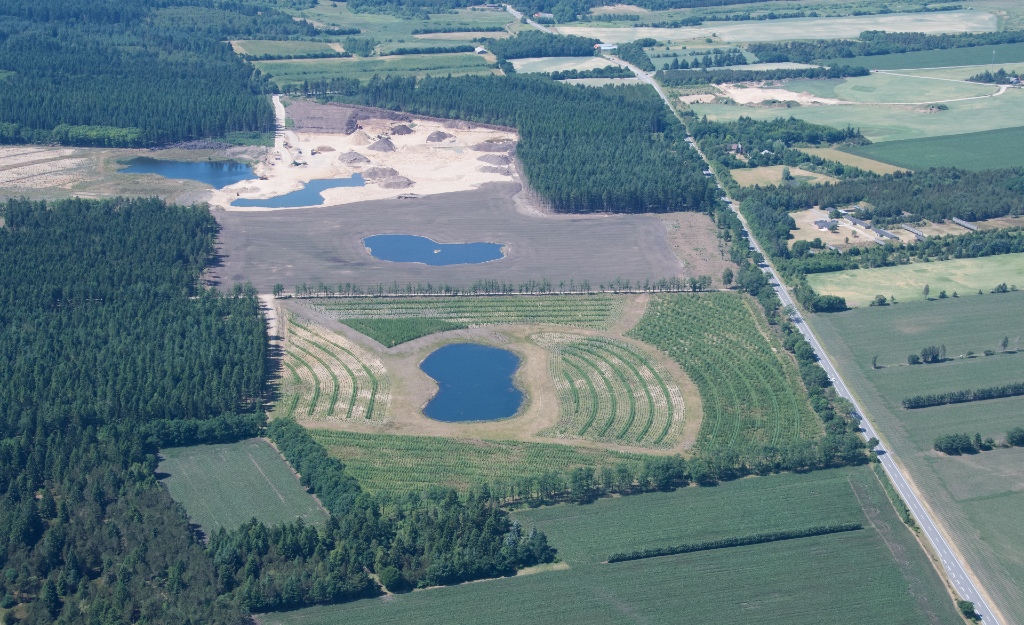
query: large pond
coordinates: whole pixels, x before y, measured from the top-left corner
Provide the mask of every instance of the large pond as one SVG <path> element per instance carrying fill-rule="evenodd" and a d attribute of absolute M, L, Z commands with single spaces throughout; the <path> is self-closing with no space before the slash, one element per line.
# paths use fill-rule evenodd
<path fill-rule="evenodd" d="M 215 188 L 220 189 L 238 182 L 256 178 L 250 165 L 232 161 L 199 161 L 191 162 L 163 160 L 146 157 L 140 157 L 127 162 L 128 167 L 119 171 L 126 174 L 156 174 L 167 178 L 188 179 L 208 184 Z"/>
<path fill-rule="evenodd" d="M 523 394 L 513 383 L 513 377 L 521 361 L 517 355 L 507 350 L 471 343 L 458 343 L 442 347 L 430 354 L 420 365 L 421 369 L 438 383 L 439 391 L 424 409 L 424 414 L 433 419 L 449 422 L 482 421 L 502 419 L 514 416 L 522 404 Z"/>
<path fill-rule="evenodd" d="M 235 207 L 278 208 L 289 208 L 321 205 L 325 200 L 321 193 L 324 190 L 342 187 L 360 187 L 366 184 L 361 174 L 355 173 L 351 178 L 310 180 L 302 189 L 279 196 L 263 199 L 237 199 L 231 205 Z"/>
<path fill-rule="evenodd" d="M 442 244 L 421 236 L 389 234 L 366 237 L 362 242 L 374 258 L 395 262 L 412 262 L 435 266 L 482 263 L 500 259 L 504 257 L 501 244 L 481 242 L 472 243 Z"/>

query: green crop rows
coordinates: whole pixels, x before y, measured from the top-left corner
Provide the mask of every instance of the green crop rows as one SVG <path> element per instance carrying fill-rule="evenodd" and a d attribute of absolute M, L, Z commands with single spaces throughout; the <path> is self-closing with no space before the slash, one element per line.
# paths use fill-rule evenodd
<path fill-rule="evenodd" d="M 220 445 L 203 445 L 163 450 L 159 471 L 169 475 L 164 481 L 172 497 L 184 506 L 191 520 L 210 534 L 220 528 L 234 529 L 254 517 L 267 525 L 289 522 L 302 518 L 308 523 L 323 524 L 328 515 L 305 490 L 288 465 L 272 446 L 263 440 L 251 439 L 236 443 Z"/>
<path fill-rule="evenodd" d="M 618 315 L 622 299 L 611 296 L 594 295 L 590 296 L 487 297 L 456 297 L 372 299 L 365 298 L 316 300 L 315 305 L 345 323 L 350 319 L 426 317 L 466 325 L 522 324 L 547 323 L 586 328 L 606 329 Z"/>
<path fill-rule="evenodd" d="M 679 362 L 698 387 L 703 403 L 703 419 L 696 446 L 703 452 L 734 451 L 741 453 L 759 446 L 783 446 L 820 435 L 822 426 L 810 407 L 795 364 L 782 347 L 759 323 L 751 304 L 739 294 L 716 293 L 698 296 L 686 295 L 662 296 L 653 299 L 645 315 L 630 335 L 662 349 Z"/>
<path fill-rule="evenodd" d="M 422 491 L 435 486 L 465 490 L 486 481 L 495 492 L 502 493 L 525 477 L 538 477 L 548 472 L 569 473 L 573 468 L 612 466 L 624 461 L 635 469 L 642 463 L 641 456 L 596 449 L 576 448 L 563 445 L 514 441 L 459 440 L 450 438 L 372 434 L 319 430 L 311 430 L 312 436 L 332 454 L 345 462 L 347 469 L 368 491 L 398 494 Z"/>
<path fill-rule="evenodd" d="M 650 361 L 650 357 L 626 343 L 603 338 L 561 334 L 547 334 L 535 338 L 552 352 L 551 367 L 560 404 L 559 422 L 545 434 L 558 437 L 575 437 L 634 446 L 655 448 L 672 446 L 683 417 L 682 395 L 678 387 Z"/>
<path fill-rule="evenodd" d="M 284 365 L 288 372 L 282 385 L 282 406 L 287 416 L 313 421 L 357 419 L 383 419 L 387 413 L 390 400 L 390 386 L 385 370 L 380 362 L 340 336 L 312 325 L 304 325 L 293 318 L 289 320 Z"/>
<path fill-rule="evenodd" d="M 413 317 L 411 318 L 368 318 L 344 319 L 343 323 L 357 331 L 368 336 L 387 347 L 391 347 L 424 336 L 440 332 L 466 328 L 467 324 L 426 317 Z"/>

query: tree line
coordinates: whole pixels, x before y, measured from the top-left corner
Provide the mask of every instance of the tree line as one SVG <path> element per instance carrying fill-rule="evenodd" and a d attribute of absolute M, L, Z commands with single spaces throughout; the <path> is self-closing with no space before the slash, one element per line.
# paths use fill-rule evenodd
<path fill-rule="evenodd" d="M 748 49 L 763 62 L 797 62 L 808 63 L 820 59 L 835 59 L 903 53 L 917 51 L 1007 44 L 1024 42 L 1024 30 L 1004 31 L 983 33 L 937 34 L 930 35 L 918 32 L 907 32 L 863 31 L 857 40 L 837 39 L 822 39 L 808 42 L 798 41 L 779 43 L 753 43 Z"/>
<path fill-rule="evenodd" d="M 511 37 L 503 39 L 485 39 L 483 45 L 501 61 L 512 59 L 540 57 L 573 57 L 594 56 L 594 46 L 600 42 L 596 39 L 567 35 L 556 35 L 534 30 L 524 30 Z"/>
<path fill-rule="evenodd" d="M 633 72 L 627 68 L 616 65 L 610 65 L 606 67 L 587 70 L 579 70 L 575 69 L 549 72 L 544 74 L 554 80 L 580 79 L 587 78 L 625 78 L 634 76 Z"/>
<path fill-rule="evenodd" d="M 733 65 L 748 65 L 746 57 L 738 48 L 730 51 L 723 51 L 719 49 L 715 49 L 701 56 L 696 55 L 689 61 L 685 59 L 681 60 L 676 55 L 671 63 L 667 63 L 663 66 L 662 70 L 697 69 L 719 68 Z"/>
<path fill-rule="evenodd" d="M 618 57 L 644 71 L 651 72 L 655 71 L 655 67 L 641 45 L 635 42 L 618 44 L 614 52 Z"/>
<path fill-rule="evenodd" d="M 685 86 L 771 80 L 780 80 L 800 78 L 821 79 L 834 79 L 870 75 L 868 68 L 838 65 L 830 67 L 820 67 L 789 69 L 751 70 L 743 69 L 703 69 L 699 71 L 673 68 L 660 70 L 656 73 L 656 77 L 664 86 Z M 682 60 L 679 65 L 682 69 Z"/>
<path fill-rule="evenodd" d="M 967 78 L 968 81 L 973 82 L 993 84 L 1011 84 L 1020 82 L 1020 76 L 1016 71 L 1006 72 L 1005 68 L 1001 68 L 994 73 L 988 70 Z"/>
<path fill-rule="evenodd" d="M 471 76 L 452 78 L 374 78 L 353 97 L 340 100 L 406 112 L 516 127 L 521 137 L 516 151 L 529 184 L 559 213 L 706 211 L 718 201 L 715 186 L 702 175 L 703 163 L 698 153 L 685 143 L 685 129 L 665 107 L 655 91 L 645 84 L 595 88 L 557 83 L 543 77 L 517 76 Z"/>
<path fill-rule="evenodd" d="M 912 396 L 903 400 L 902 404 L 905 409 L 916 409 L 936 406 L 985 400 L 999 398 L 1019 396 L 1024 395 L 1024 382 L 1000 386 L 977 389 L 969 389 L 936 394 Z"/>

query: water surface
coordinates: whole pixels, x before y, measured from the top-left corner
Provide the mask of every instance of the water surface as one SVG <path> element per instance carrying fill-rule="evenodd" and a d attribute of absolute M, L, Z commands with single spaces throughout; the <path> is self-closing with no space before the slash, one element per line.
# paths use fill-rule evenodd
<path fill-rule="evenodd" d="M 433 419 L 448 422 L 481 421 L 504 419 L 515 415 L 522 403 L 523 393 L 513 384 L 513 376 L 521 363 L 519 357 L 511 351 L 473 343 L 458 343 L 444 346 L 430 354 L 420 365 L 421 369 L 438 383 L 439 391 L 424 408 L 424 414 Z"/>
<path fill-rule="evenodd" d="M 234 183 L 255 178 L 251 166 L 246 164 L 233 161 L 199 161 L 191 162 L 155 159 L 147 157 L 140 157 L 127 162 L 127 167 L 118 173 L 133 174 L 156 174 L 167 178 L 180 179 L 189 179 L 208 184 L 217 189 L 221 189 Z"/>
<path fill-rule="evenodd" d="M 449 244 L 441 244 L 423 236 L 391 234 L 366 237 L 362 242 L 374 258 L 395 262 L 412 262 L 435 266 L 482 263 L 503 258 L 502 244 L 482 242 Z"/>
<path fill-rule="evenodd" d="M 343 187 L 360 187 L 365 185 L 365 181 L 360 173 L 355 173 L 352 177 L 339 179 L 327 179 L 311 180 L 301 189 L 276 197 L 261 199 L 237 199 L 230 206 L 239 207 L 272 208 L 292 208 L 308 206 L 320 206 L 325 200 L 321 193 L 324 190 Z"/>

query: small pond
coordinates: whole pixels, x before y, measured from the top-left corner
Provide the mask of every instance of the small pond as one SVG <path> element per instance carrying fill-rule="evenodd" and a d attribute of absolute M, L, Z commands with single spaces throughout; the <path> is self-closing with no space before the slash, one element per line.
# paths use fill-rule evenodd
<path fill-rule="evenodd" d="M 451 244 L 441 244 L 425 237 L 409 235 L 388 234 L 367 237 L 362 241 L 374 258 L 395 262 L 412 262 L 435 266 L 482 263 L 500 259 L 504 257 L 501 244 L 483 242 Z"/>
<path fill-rule="evenodd" d="M 198 161 L 192 162 L 163 160 L 146 157 L 140 157 L 127 162 L 128 167 L 118 173 L 131 174 L 156 174 L 168 178 L 193 180 L 207 184 L 219 189 L 238 182 L 255 178 L 252 167 L 246 164 L 233 161 Z"/>
<path fill-rule="evenodd" d="M 424 414 L 430 418 L 447 422 L 481 421 L 504 419 L 517 414 L 523 399 L 523 393 L 513 384 L 513 376 L 521 363 L 519 357 L 510 351 L 473 343 L 458 343 L 444 346 L 431 353 L 420 365 L 421 369 L 438 383 L 439 391 L 424 408 Z"/>
<path fill-rule="evenodd" d="M 231 205 L 235 207 L 278 208 L 289 208 L 321 205 L 325 200 L 321 193 L 324 190 L 343 187 L 360 187 L 365 185 L 365 181 L 360 173 L 355 173 L 351 178 L 310 180 L 302 189 L 276 197 L 261 199 L 237 199 Z"/>

